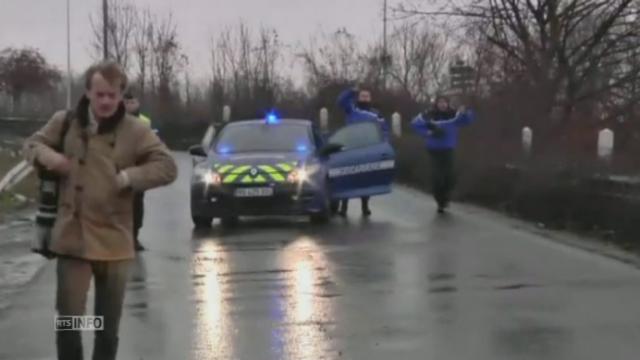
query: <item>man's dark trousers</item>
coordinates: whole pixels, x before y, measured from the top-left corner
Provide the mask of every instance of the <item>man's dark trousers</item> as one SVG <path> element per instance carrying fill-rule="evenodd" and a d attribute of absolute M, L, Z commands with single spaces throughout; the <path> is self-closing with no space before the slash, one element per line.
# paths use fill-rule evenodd
<path fill-rule="evenodd" d="M 104 317 L 103 330 L 96 330 L 95 334 L 93 354 L 93 360 L 115 360 L 118 346 L 118 332 L 125 292 L 131 260 L 107 261 L 94 261 L 64 257 L 59 257 L 57 261 L 57 292 L 56 307 L 59 316 L 80 316 L 85 315 L 87 296 L 92 277 L 95 285 L 95 315 Z M 81 335 L 80 331 L 74 330 L 72 331 L 57 331 L 56 336 L 58 356 L 58 360 L 82 360 L 83 356 Z"/>
<path fill-rule="evenodd" d="M 446 208 L 451 200 L 451 194 L 455 186 L 456 179 L 455 179 L 454 156 L 454 150 L 450 149 L 445 149 L 437 150 L 433 149 L 429 151 L 432 163 L 432 191 L 437 203 L 440 208 Z"/>

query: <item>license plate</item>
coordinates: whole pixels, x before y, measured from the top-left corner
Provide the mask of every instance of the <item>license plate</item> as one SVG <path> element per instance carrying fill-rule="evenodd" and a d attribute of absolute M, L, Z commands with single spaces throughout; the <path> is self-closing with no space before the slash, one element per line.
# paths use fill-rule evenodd
<path fill-rule="evenodd" d="M 273 196 L 273 188 L 267 187 L 261 188 L 239 188 L 235 190 L 235 197 L 268 197 Z"/>

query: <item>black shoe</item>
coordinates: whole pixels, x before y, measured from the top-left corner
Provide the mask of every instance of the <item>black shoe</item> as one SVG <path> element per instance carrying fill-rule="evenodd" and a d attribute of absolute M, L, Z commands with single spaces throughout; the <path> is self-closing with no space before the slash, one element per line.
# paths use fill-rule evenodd
<path fill-rule="evenodd" d="M 140 242 L 136 240 L 135 242 L 135 246 L 134 248 L 136 252 L 138 252 L 145 251 L 146 249 Z"/>
<path fill-rule="evenodd" d="M 362 211 L 362 215 L 365 217 L 369 217 L 373 214 L 372 213 L 370 209 L 363 209 Z"/>
<path fill-rule="evenodd" d="M 444 206 L 439 206 L 438 209 L 438 213 L 441 214 L 445 214 L 446 212 L 446 207 Z"/>
<path fill-rule="evenodd" d="M 339 216 L 344 217 L 346 218 L 347 216 L 347 210 L 345 209 L 341 209 L 338 213 Z"/>

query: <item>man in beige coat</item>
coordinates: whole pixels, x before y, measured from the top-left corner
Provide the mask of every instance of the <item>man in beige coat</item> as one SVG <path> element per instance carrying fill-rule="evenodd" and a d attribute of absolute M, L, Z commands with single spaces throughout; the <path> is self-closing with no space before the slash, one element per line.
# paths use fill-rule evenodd
<path fill-rule="evenodd" d="M 118 332 L 129 266 L 134 256 L 132 204 L 134 193 L 169 184 L 177 177 L 176 165 L 168 150 L 151 129 L 126 112 L 122 100 L 123 93 L 127 86 L 127 77 L 118 65 L 109 61 L 92 66 L 85 75 L 86 93 L 71 116 L 68 130 L 61 143 L 61 137 L 66 116 L 65 112 L 56 113 L 44 127 L 25 142 L 25 158 L 61 176 L 58 215 L 53 230 L 51 251 L 57 255 L 57 313 L 62 316 L 84 316 L 89 285 L 93 276 L 95 286 L 95 315 L 104 317 L 104 329 L 95 333 L 93 360 L 115 360 L 118 344 Z M 82 343 L 79 331 L 59 331 L 57 335 L 58 358 L 66 360 L 82 359 Z M 62 154 L 52 150 L 59 143 L 64 144 Z"/>

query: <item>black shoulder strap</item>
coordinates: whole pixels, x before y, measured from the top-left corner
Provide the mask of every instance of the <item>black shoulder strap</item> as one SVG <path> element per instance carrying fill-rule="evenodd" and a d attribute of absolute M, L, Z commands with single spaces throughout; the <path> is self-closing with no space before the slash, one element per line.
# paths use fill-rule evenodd
<path fill-rule="evenodd" d="M 65 116 L 62 126 L 60 134 L 59 141 L 57 148 L 60 152 L 64 152 L 64 145 L 66 136 L 71 125 L 72 120 L 75 113 L 71 110 L 67 110 Z"/>

